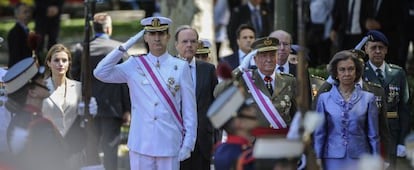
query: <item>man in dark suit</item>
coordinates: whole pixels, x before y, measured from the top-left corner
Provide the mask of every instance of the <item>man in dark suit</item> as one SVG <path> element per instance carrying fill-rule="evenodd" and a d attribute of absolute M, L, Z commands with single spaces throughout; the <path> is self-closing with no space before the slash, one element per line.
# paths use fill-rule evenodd
<path fill-rule="evenodd" d="M 243 24 L 247 24 L 253 26 L 256 31 L 256 37 L 264 37 L 268 35 L 273 28 L 273 22 L 272 17 L 273 13 L 270 13 L 269 8 L 262 3 L 262 0 L 250 0 L 245 4 L 235 8 L 231 12 L 229 23 L 227 29 L 227 33 L 230 44 L 231 49 L 235 52 L 237 50 L 236 37 L 235 33 L 238 27 Z"/>
<path fill-rule="evenodd" d="M 108 170 L 117 170 L 117 156 L 118 146 L 120 142 L 120 129 L 123 123 L 129 123 L 130 111 L 131 107 L 128 88 L 126 84 L 105 83 L 98 80 L 92 75 L 92 94 L 96 99 L 99 106 L 97 114 L 95 118 L 95 123 L 99 144 L 104 154 L 104 167 Z M 90 43 L 90 55 L 89 60 L 92 68 L 95 68 L 98 63 L 110 52 L 115 48 L 122 44 L 121 42 L 110 39 L 110 36 L 112 32 L 112 26 L 111 17 L 105 13 L 98 13 L 94 15 L 93 27 L 95 32 L 95 37 Z M 81 64 L 78 62 L 77 66 L 72 73 L 78 74 L 74 77 L 81 77 L 79 67 Z M 80 60 L 80 55 L 74 57 L 75 62 Z M 78 55 L 82 50 L 78 50 Z"/>
<path fill-rule="evenodd" d="M 366 5 L 365 0 L 343 0 L 341 1 L 335 1 L 334 8 L 332 11 L 333 22 L 332 25 L 332 30 L 330 34 L 330 37 L 333 42 L 337 43 L 339 50 L 352 49 L 363 37 L 367 30 L 365 23 L 367 19 Z"/>
<path fill-rule="evenodd" d="M 365 71 L 363 75 L 365 80 L 379 84 L 385 89 L 385 91 L 387 110 L 386 116 L 388 119 L 388 124 L 390 129 L 391 139 L 395 149 L 390 153 L 397 156 L 397 169 L 400 169 L 404 162 L 402 158 L 406 156 L 406 148 L 404 145 L 405 138 L 410 131 L 410 112 L 408 108 L 409 90 L 405 71 L 400 67 L 396 65 L 387 63 L 384 60 L 387 53 L 388 52 L 389 42 L 385 35 L 378 31 L 370 31 L 366 34 L 373 37 L 373 39 L 368 41 L 365 45 L 365 52 L 368 54 L 369 60 L 365 65 Z M 392 161 L 390 165 L 394 165 Z"/>
<path fill-rule="evenodd" d="M 41 35 L 41 39 L 40 44 L 37 48 L 37 53 L 41 54 L 43 51 L 46 38 L 47 35 L 47 50 L 52 46 L 57 43 L 58 38 L 60 30 L 60 17 L 62 13 L 63 3 L 64 5 L 64 0 L 35 0 L 35 9 L 34 13 L 35 27 L 35 32 Z"/>
<path fill-rule="evenodd" d="M 9 68 L 16 63 L 21 60 L 32 55 L 32 52 L 28 45 L 28 39 L 29 31 L 28 24 L 31 18 L 31 11 L 29 6 L 23 3 L 20 3 L 16 5 L 14 12 L 16 20 L 16 23 L 14 27 L 9 31 L 7 39 L 8 43 L 9 51 L 9 55 L 8 66 Z"/>
<path fill-rule="evenodd" d="M 288 63 L 288 58 L 291 52 L 292 39 L 290 34 L 288 32 L 281 30 L 276 30 L 269 35 L 269 37 L 277 38 L 279 40 L 279 44 L 277 52 L 277 57 L 276 72 L 279 73 L 283 72 L 284 73 L 288 73 L 294 75 L 292 76 L 296 76 L 296 65 L 289 62 Z"/>
<path fill-rule="evenodd" d="M 213 91 L 218 81 L 215 72 L 215 65 L 199 60 L 194 57 L 196 53 L 198 44 L 198 34 L 196 30 L 187 25 L 184 25 L 177 28 L 175 35 L 175 46 L 178 52 L 178 57 L 182 58 L 188 61 L 191 69 L 191 72 L 196 94 L 198 124 L 196 144 L 190 158 L 181 162 L 180 170 L 190 170 L 194 169 L 203 170 L 209 170 L 211 162 L 211 153 L 214 140 L 214 129 L 207 117 L 207 111 L 214 99 L 213 95 Z"/>
<path fill-rule="evenodd" d="M 226 56 L 221 59 L 221 61 L 226 63 L 229 64 L 232 69 L 234 69 L 238 67 L 246 54 L 247 54 L 252 50 L 251 46 L 253 42 L 254 42 L 256 37 L 255 34 L 255 29 L 251 26 L 244 24 L 242 24 L 237 30 L 236 34 L 237 36 L 237 40 L 238 50 L 233 52 L 233 54 Z M 253 60 L 250 64 L 250 66 L 251 66 L 255 65 Z"/>

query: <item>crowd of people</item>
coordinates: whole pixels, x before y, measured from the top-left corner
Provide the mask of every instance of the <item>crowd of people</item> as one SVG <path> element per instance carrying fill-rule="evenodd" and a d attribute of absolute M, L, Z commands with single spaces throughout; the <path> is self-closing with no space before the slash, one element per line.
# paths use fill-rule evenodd
<path fill-rule="evenodd" d="M 390 1 L 367 1 L 351 0 L 347 2 L 337 1 L 327 4 L 333 9 L 321 23 L 332 23 L 330 37 L 340 48 L 324 59 L 314 60 L 318 50 L 294 45 L 294 34 L 282 29 L 273 30 L 273 13 L 268 1 L 250 0 L 230 8 L 227 36 L 234 54 L 219 57 L 217 65 L 211 61 L 212 44 L 206 40 L 201 39 L 196 28 L 186 25 L 178 26 L 176 30 L 169 30 L 173 21 L 168 17 L 156 16 L 143 18 L 139 23 L 144 27 L 123 43 L 110 38 L 113 30 L 111 17 L 106 13 L 96 13 L 93 18 L 93 38 L 90 42 L 89 54 L 90 72 L 82 72 L 82 55 L 85 50 L 81 44 L 76 44 L 73 51 L 56 40 L 59 30 L 53 27 L 41 28 L 43 21 L 54 25 L 60 20 L 52 18 L 61 13 L 61 1 L 39 1 L 39 5 L 44 10 L 39 14 L 49 18 L 35 22 L 37 36 L 31 37 L 27 27 L 30 10 L 24 3 L 16 6 L 16 26 L 11 30 L 8 38 L 9 48 L 18 49 L 11 52 L 8 70 L 1 70 L 1 119 L 0 168 L 41 170 L 97 168 L 111 170 L 118 169 L 117 149 L 120 142 L 120 129 L 123 124 L 130 125 L 127 145 L 131 170 L 171 170 L 214 169 L 218 170 L 281 169 L 313 169 L 338 170 L 363 169 L 366 158 L 377 160 L 367 164 L 380 169 L 412 169 L 409 160 L 413 153 L 405 141 L 411 130 L 411 115 L 408 103 L 410 96 L 405 69 L 388 59 L 399 54 L 394 44 L 398 41 L 381 22 L 381 11 Z M 310 74 L 307 68 L 315 62 L 327 65 L 328 79 L 324 79 Z M 43 44 L 43 37 L 49 37 L 44 61 L 38 60 L 44 47 L 22 46 L 30 38 Z M 146 54 L 132 54 L 130 49 L 141 40 L 146 44 L 147 50 Z M 87 99 L 83 87 L 87 76 L 91 76 L 91 98 Z M 175 57 L 166 49 L 170 38 L 174 38 L 174 44 L 178 53 Z M 91 163 L 91 155 L 98 157 L 99 151 L 103 153 L 103 160 Z M 93 136 L 98 152 L 92 152 L 89 143 Z M 321 5 L 324 0 L 311 1 L 311 15 L 314 5 Z M 233 4 L 236 2 L 216 0 L 217 4 Z M 216 29 L 223 33 L 225 20 Z M 316 113 L 304 112 L 305 104 Z M 340 6 L 350 7 L 348 11 L 336 9 Z M 362 22 L 363 17 L 365 25 L 353 25 Z M 93 121 L 87 118 L 85 114 L 91 115 Z"/>

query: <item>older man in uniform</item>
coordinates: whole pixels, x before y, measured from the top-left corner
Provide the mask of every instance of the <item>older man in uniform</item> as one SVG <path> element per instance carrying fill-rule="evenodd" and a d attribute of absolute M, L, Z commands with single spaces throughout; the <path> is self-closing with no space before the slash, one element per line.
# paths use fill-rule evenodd
<path fill-rule="evenodd" d="M 256 40 L 252 45 L 253 51 L 246 56 L 239 67 L 233 70 L 233 75 L 240 83 L 248 93 L 248 97 L 252 97 L 260 110 L 258 117 L 260 123 L 259 124 L 263 131 L 258 130 L 255 132 L 259 133 L 272 134 L 272 130 L 277 129 L 287 129 L 292 120 L 293 117 L 296 112 L 296 103 L 295 99 L 296 81 L 292 75 L 283 73 L 278 73 L 275 71 L 276 61 L 276 53 L 278 49 L 279 42 L 278 39 L 270 37 L 266 37 Z M 215 95 L 219 94 L 229 84 L 228 79 L 218 84 L 215 90 Z M 253 57 L 258 68 L 253 70 L 247 70 L 251 59 Z"/>
<path fill-rule="evenodd" d="M 379 84 L 385 89 L 385 98 L 387 109 L 386 117 L 387 117 L 391 135 L 391 139 L 394 145 L 395 149 L 393 149 L 391 154 L 395 155 L 400 158 L 406 156 L 404 142 L 404 140 L 410 131 L 410 112 L 408 108 L 409 90 L 405 71 L 399 66 L 385 62 L 384 60 L 387 53 L 389 44 L 388 40 L 384 34 L 378 31 L 373 30 L 368 32 L 367 35 L 374 37 L 365 44 L 365 51 L 370 59 L 365 65 L 365 70 L 363 76 L 365 80 Z M 397 169 L 399 166 L 397 161 L 397 163 Z"/>
<path fill-rule="evenodd" d="M 131 168 L 133 170 L 178 170 L 180 166 L 179 162 L 188 158 L 195 145 L 197 129 L 197 115 L 195 95 L 189 64 L 184 60 L 172 56 L 168 53 L 166 47 L 170 36 L 168 29 L 172 21 L 168 18 L 162 17 L 149 17 L 141 20 L 144 29 L 107 55 L 97 66 L 94 71 L 95 77 L 103 82 L 112 83 L 127 83 L 130 91 L 132 107 L 132 117 L 128 143 Z M 149 54 L 137 56 L 132 56 L 126 61 L 120 64 L 117 64 L 126 52 L 142 35 L 149 48 Z"/>
<path fill-rule="evenodd" d="M 207 117 L 207 111 L 214 99 L 213 93 L 214 89 L 218 82 L 216 74 L 215 75 L 216 70 L 214 65 L 203 61 L 198 60 L 194 57 L 196 54 L 198 43 L 198 34 L 195 29 L 187 25 L 184 25 L 177 28 L 175 35 L 175 45 L 180 57 L 186 59 L 189 64 L 196 95 L 198 124 L 196 144 L 190 158 L 182 162 L 180 169 L 183 170 L 191 170 L 195 169 L 202 170 L 209 170 L 211 162 L 211 151 L 213 146 L 214 134 L 215 129 L 213 127 Z"/>

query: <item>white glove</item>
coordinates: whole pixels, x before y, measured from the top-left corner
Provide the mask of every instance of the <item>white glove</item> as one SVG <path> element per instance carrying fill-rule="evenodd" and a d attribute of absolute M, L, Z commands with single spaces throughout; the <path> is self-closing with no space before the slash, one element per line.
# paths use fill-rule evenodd
<path fill-rule="evenodd" d="M 91 97 L 89 104 L 89 112 L 92 116 L 96 116 L 98 108 L 98 106 L 95 98 L 93 97 Z M 82 100 L 78 105 L 78 114 L 81 116 L 85 115 L 84 114 L 85 104 Z"/>
<path fill-rule="evenodd" d="M 300 160 L 299 165 L 298 163 L 298 168 L 296 169 L 301 170 L 307 169 L 306 168 L 306 155 L 304 154 L 302 154 Z"/>
<path fill-rule="evenodd" d="M 397 157 L 405 157 L 406 155 L 406 147 L 403 145 L 397 145 Z"/>
<path fill-rule="evenodd" d="M 127 50 L 131 47 L 144 35 L 145 32 L 146 31 L 142 30 L 141 31 L 137 33 L 137 34 L 130 38 L 124 43 L 120 46 L 125 50 Z"/>
<path fill-rule="evenodd" d="M 89 104 L 89 113 L 94 117 L 96 116 L 98 111 L 98 107 L 95 97 L 91 97 Z"/>
<path fill-rule="evenodd" d="M 77 113 L 78 111 L 78 115 L 83 116 L 84 114 L 85 103 L 82 101 L 78 104 Z"/>
<path fill-rule="evenodd" d="M 191 153 L 191 149 L 187 148 L 189 147 L 182 146 L 182 148 L 180 149 L 178 157 L 179 161 L 183 161 L 189 158 Z"/>
<path fill-rule="evenodd" d="M 17 154 L 21 152 L 23 150 L 27 140 L 28 134 L 29 134 L 27 130 L 19 127 L 15 127 L 11 135 L 10 144 L 11 150 L 13 154 Z"/>
<path fill-rule="evenodd" d="M 241 71 L 248 69 L 248 68 L 250 64 L 251 59 L 255 56 L 256 56 L 257 52 L 257 50 L 253 50 L 244 57 L 241 63 L 238 67 Z"/>

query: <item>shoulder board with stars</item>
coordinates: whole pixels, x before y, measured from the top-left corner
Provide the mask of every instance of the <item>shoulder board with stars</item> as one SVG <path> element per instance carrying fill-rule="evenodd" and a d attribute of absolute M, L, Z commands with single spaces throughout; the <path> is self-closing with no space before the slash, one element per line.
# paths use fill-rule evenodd
<path fill-rule="evenodd" d="M 381 88 L 383 87 L 380 85 L 380 84 L 368 81 L 367 80 L 367 84 L 374 87 Z"/>
<path fill-rule="evenodd" d="M 172 56 L 175 58 L 185 61 L 187 61 L 184 57 L 176 56 Z"/>
<path fill-rule="evenodd" d="M 395 64 L 389 64 L 390 68 L 399 69 L 403 69 L 401 67 Z"/>
<path fill-rule="evenodd" d="M 279 74 L 289 76 L 291 77 L 293 77 L 295 76 L 289 73 L 282 72 Z"/>

